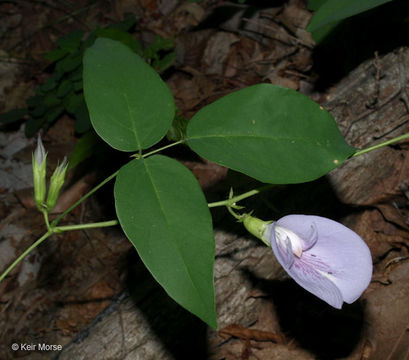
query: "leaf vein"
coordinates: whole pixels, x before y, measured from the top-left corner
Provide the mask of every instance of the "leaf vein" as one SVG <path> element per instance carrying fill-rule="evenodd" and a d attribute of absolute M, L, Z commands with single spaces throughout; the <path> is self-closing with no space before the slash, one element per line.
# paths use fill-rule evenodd
<path fill-rule="evenodd" d="M 157 187 L 154 182 L 152 174 L 146 162 L 146 160 L 143 160 L 144 162 L 145 169 L 150 179 L 155 196 L 159 204 L 162 215 L 166 223 L 168 228 L 172 228 L 166 215 L 166 212 L 160 199 L 160 196 Z M 202 301 L 202 297 L 200 292 L 194 282 L 190 271 L 185 261 L 182 253 L 180 249 L 175 240 L 172 243 L 174 247 L 177 250 L 180 255 L 187 274 L 192 286 L 199 296 L 199 298 L 204 309 L 206 308 L 206 304 Z M 174 235 L 175 234 L 171 233 L 171 237 L 174 239 Z"/>

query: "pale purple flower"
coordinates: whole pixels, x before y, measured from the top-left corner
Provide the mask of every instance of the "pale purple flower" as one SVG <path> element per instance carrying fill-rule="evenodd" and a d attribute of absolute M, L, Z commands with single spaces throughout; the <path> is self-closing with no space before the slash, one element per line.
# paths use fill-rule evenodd
<path fill-rule="evenodd" d="M 365 242 L 356 233 L 339 223 L 323 217 L 306 215 L 288 215 L 268 225 L 265 234 L 270 237 L 272 249 L 279 262 L 291 277 L 302 287 L 334 307 L 340 309 L 343 303 L 351 303 L 358 299 L 369 284 L 372 276 L 372 261 L 369 249 Z"/>

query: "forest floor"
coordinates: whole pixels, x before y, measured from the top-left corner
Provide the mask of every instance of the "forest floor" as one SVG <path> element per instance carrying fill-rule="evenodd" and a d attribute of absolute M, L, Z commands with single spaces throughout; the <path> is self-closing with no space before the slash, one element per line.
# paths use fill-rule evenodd
<path fill-rule="evenodd" d="M 202 107 L 231 92 L 258 83 L 272 83 L 300 91 L 321 104 L 329 101 L 337 83 L 364 60 L 382 61 L 378 57 L 406 44 L 398 36 L 389 47 L 358 49 L 351 55 L 340 56 L 345 50 L 334 51 L 332 46 L 317 48 L 310 34 L 305 29 L 312 15 L 302 0 L 273 1 L 268 5 L 262 1 L 248 1 L 243 4 L 216 0 L 193 2 L 178 0 L 161 1 L 157 0 L 69 0 L 16 0 L 0 3 L 0 113 L 26 106 L 26 101 L 53 72 L 53 68 L 44 56 L 55 47 L 59 38 L 76 30 L 86 33 L 122 21 L 129 13 L 137 19 L 130 32 L 145 48 L 153 43 L 158 35 L 173 42 L 174 62 L 160 73 L 172 91 L 180 114 L 188 119 Z M 174 358 L 245 359 L 409 359 L 409 175 L 407 171 L 408 147 L 404 144 L 397 149 L 401 168 L 392 168 L 393 180 L 386 175 L 381 186 L 365 190 L 377 201 L 352 200 L 337 188 L 338 200 L 333 204 L 321 198 L 308 211 L 330 207 L 337 218 L 343 220 L 368 241 L 374 260 L 373 281 L 361 300 L 323 321 L 328 312 L 322 307 L 308 309 L 306 304 L 300 311 L 310 314 L 304 318 L 291 315 L 286 309 L 282 318 L 276 313 L 285 306 L 285 300 L 270 301 L 273 297 L 258 289 L 245 295 L 263 301 L 263 310 L 251 321 L 242 314 L 242 323 L 224 321 L 218 332 L 211 335 L 205 355 L 175 355 Z M 65 346 L 85 330 L 129 285 L 129 275 L 132 262 L 140 263 L 130 242 L 117 229 L 72 232 L 50 238 L 38 248 L 0 284 L 0 358 L 52 359 L 58 355 L 58 351 L 11 350 L 11 343 L 24 344 L 44 343 Z M 24 122 L 2 127 L 0 138 L 0 270 L 4 269 L 36 239 L 44 233 L 45 226 L 32 198 L 31 156 L 36 139 L 24 136 Z M 48 175 L 64 156 L 71 154 L 79 138 L 73 115 L 63 112 L 42 136 L 48 155 Z M 69 185 L 64 190 L 55 212 L 66 209 L 90 189 L 102 176 L 115 170 L 115 162 L 124 160 L 110 154 L 112 163 L 98 161 L 92 166 L 75 168 L 69 175 Z M 177 151 L 172 154 L 191 169 L 210 198 L 218 191 L 228 175 L 225 168 Z M 98 196 L 83 203 L 67 216 L 66 223 L 102 221 L 113 216 L 112 186 L 108 185 Z M 403 108 L 401 133 L 408 128 L 407 109 Z M 215 224 L 221 224 L 228 217 L 216 211 Z M 106 357 L 100 353 L 98 358 L 145 358 L 122 355 Z M 374 141 L 382 137 L 375 133 L 367 135 Z M 305 194 L 308 188 L 298 188 L 293 192 Z M 318 325 L 322 327 L 318 334 L 313 331 Z M 299 291 L 291 291 L 292 296 L 299 296 Z M 380 196 L 382 191 L 390 197 Z"/>

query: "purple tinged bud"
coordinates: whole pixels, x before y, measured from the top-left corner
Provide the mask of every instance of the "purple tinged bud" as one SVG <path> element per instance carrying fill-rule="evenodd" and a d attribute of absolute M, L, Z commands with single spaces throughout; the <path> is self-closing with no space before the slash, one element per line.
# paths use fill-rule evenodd
<path fill-rule="evenodd" d="M 57 165 L 57 169 L 56 167 L 55 171 L 60 177 L 64 172 L 64 176 L 65 176 L 65 172 L 68 166 L 68 163 L 66 155 L 63 159 L 63 162 L 61 164 Z"/>
<path fill-rule="evenodd" d="M 33 178 L 34 194 L 35 202 L 39 210 L 43 210 L 43 204 L 45 199 L 46 191 L 46 158 L 47 156 L 39 134 L 37 142 L 37 146 L 33 154 L 32 159 Z"/>
<path fill-rule="evenodd" d="M 35 150 L 34 155 L 36 158 L 38 165 L 41 165 L 44 160 L 46 156 L 45 150 L 40 135 L 38 135 L 37 143 L 37 147 Z"/>
<path fill-rule="evenodd" d="M 306 215 L 288 215 L 269 225 L 263 235 L 263 240 L 270 239 L 272 249 L 278 261 L 292 278 L 302 287 L 334 307 L 340 309 L 343 303 L 351 303 L 358 299 L 370 283 L 372 274 L 372 258 L 368 247 L 362 239 L 354 232 L 343 225 L 332 220 L 323 217 Z"/>

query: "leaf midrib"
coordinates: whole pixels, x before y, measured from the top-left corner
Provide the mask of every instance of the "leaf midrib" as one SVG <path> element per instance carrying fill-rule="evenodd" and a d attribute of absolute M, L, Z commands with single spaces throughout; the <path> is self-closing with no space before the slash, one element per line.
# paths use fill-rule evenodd
<path fill-rule="evenodd" d="M 323 146 L 323 144 L 318 145 L 317 142 L 319 142 L 319 139 L 304 138 L 296 137 L 279 137 L 269 136 L 254 134 L 255 135 L 249 134 L 233 134 L 229 135 L 215 134 L 210 134 L 212 135 L 207 135 L 187 137 L 186 141 L 193 140 L 197 140 L 209 138 L 248 138 L 261 139 L 277 141 L 299 141 L 307 143 L 314 143 L 319 146 Z M 330 143 L 333 144 L 333 142 Z"/>
<path fill-rule="evenodd" d="M 146 160 L 143 160 L 144 165 L 146 173 L 148 174 L 156 198 L 160 208 L 160 210 L 167 226 L 170 230 L 172 228 L 170 224 L 166 215 L 166 212 L 160 199 L 159 193 L 153 179 L 151 172 L 148 167 L 147 162 Z M 200 301 L 205 310 L 205 314 L 206 312 L 206 304 L 202 301 L 202 297 L 200 292 L 196 286 L 192 278 L 191 274 L 182 254 L 182 253 L 177 243 L 174 239 L 174 235 L 171 231 L 171 236 L 174 241 L 172 242 L 174 246 L 177 250 L 182 260 L 182 262 L 185 268 L 188 275 L 189 280 L 190 280 L 193 287 L 199 296 Z"/>
<path fill-rule="evenodd" d="M 123 93 L 127 106 L 128 113 L 131 120 L 131 124 L 132 128 L 128 130 L 131 130 L 135 137 L 136 142 L 138 147 L 138 149 L 141 153 L 142 149 L 142 145 L 139 138 L 135 124 L 136 122 L 134 117 L 131 111 L 131 108 L 129 102 L 127 93 Z"/>

